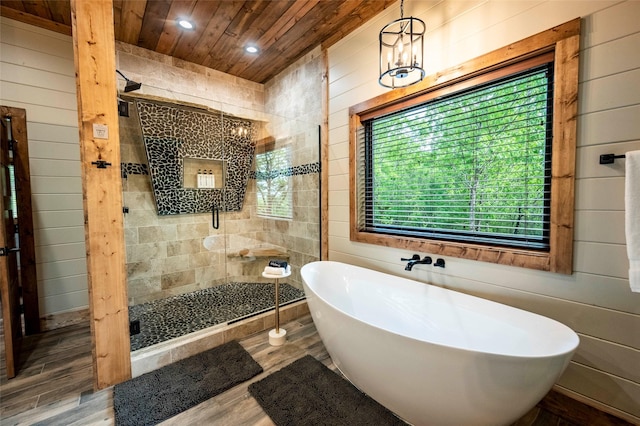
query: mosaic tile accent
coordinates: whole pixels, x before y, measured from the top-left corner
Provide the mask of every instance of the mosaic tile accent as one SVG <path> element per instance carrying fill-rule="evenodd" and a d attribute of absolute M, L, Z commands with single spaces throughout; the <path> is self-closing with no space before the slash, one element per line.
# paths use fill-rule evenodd
<path fill-rule="evenodd" d="M 211 211 L 213 203 L 222 211 L 238 211 L 242 209 L 248 179 L 254 156 L 255 146 L 253 141 L 254 125 L 251 121 L 195 109 L 149 101 L 136 100 L 144 143 L 147 155 L 158 215 L 193 213 L 203 213 Z M 194 189 L 183 187 L 183 159 L 186 157 L 197 159 L 224 161 L 225 167 L 224 188 Z"/>
<path fill-rule="evenodd" d="M 137 163 L 121 163 L 122 178 L 126 178 L 129 175 L 135 174 L 138 175 L 149 175 L 149 170 L 147 164 Z"/>
<path fill-rule="evenodd" d="M 279 176 L 290 176 L 311 174 L 320 173 L 321 169 L 319 161 L 314 163 L 312 163 L 296 166 L 290 167 L 285 169 L 273 170 L 267 173 L 261 172 L 251 171 L 250 178 L 263 180 L 272 179 Z"/>
<path fill-rule="evenodd" d="M 130 337 L 132 351 L 133 351 L 215 325 L 225 323 L 275 308 L 275 288 L 273 283 L 248 283 L 231 283 L 129 307 L 129 321 L 139 320 L 141 332 Z M 304 298 L 304 291 L 281 282 L 279 290 L 280 306 L 300 300 Z"/>

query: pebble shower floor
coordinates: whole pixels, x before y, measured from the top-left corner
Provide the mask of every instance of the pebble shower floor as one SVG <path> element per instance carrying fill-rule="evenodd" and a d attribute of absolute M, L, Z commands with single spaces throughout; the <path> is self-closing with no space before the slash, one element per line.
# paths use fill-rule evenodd
<path fill-rule="evenodd" d="M 129 307 L 129 321 L 140 321 L 140 334 L 131 335 L 131 352 L 136 350 L 212 326 L 247 317 L 275 308 L 275 288 L 273 283 L 244 283 L 230 283 L 210 288 Z M 304 298 L 304 292 L 287 284 L 280 283 L 279 293 L 280 306 L 300 300 Z"/>

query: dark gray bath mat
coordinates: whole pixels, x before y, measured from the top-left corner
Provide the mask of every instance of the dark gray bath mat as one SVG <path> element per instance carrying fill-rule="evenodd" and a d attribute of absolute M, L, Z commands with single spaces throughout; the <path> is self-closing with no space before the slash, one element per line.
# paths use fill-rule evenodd
<path fill-rule="evenodd" d="M 249 392 L 258 402 L 277 426 L 343 425 L 348 426 L 364 425 L 368 426 L 407 425 L 384 407 L 360 391 L 354 386 L 308 354 L 284 368 L 249 386 Z"/>
<path fill-rule="evenodd" d="M 227 390 L 234 386 L 247 380 L 262 372 L 262 368 L 238 342 L 234 341 L 225 344 L 116 385 L 113 394 L 113 400 L 116 425 L 154 425 Z"/>

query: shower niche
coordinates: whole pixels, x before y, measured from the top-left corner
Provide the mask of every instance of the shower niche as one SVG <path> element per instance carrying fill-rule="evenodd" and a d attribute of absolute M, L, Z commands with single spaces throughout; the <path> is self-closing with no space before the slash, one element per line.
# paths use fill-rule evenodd
<path fill-rule="evenodd" d="M 159 101 L 137 99 L 136 103 L 144 145 L 146 150 L 153 192 L 158 215 L 206 213 L 215 208 L 223 212 L 240 211 L 243 204 L 255 150 L 254 138 L 257 132 L 257 124 L 251 121 L 213 111 L 180 105 L 163 103 Z"/>
<path fill-rule="evenodd" d="M 183 160 L 183 184 L 184 188 L 210 189 L 215 188 L 224 188 L 225 166 L 224 161 L 218 160 L 209 160 L 185 157 Z"/>

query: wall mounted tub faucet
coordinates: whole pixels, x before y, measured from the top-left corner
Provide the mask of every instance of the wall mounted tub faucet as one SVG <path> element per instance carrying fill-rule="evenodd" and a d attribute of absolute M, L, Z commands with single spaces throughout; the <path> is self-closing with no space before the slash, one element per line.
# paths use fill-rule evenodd
<path fill-rule="evenodd" d="M 402 258 L 399 260 L 404 261 L 420 260 L 420 256 L 418 254 L 414 254 L 411 258 Z"/>
<path fill-rule="evenodd" d="M 414 265 L 419 264 L 431 264 L 432 262 L 432 258 L 428 256 L 423 257 L 421 260 L 419 255 L 415 254 L 411 259 L 402 259 L 400 260 L 407 261 L 408 261 L 407 265 L 405 266 L 405 270 L 410 271 L 411 271 Z"/>

